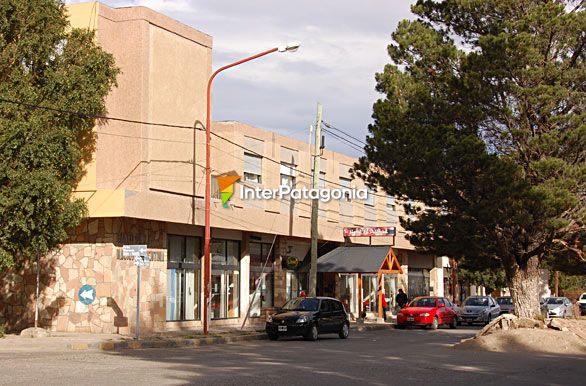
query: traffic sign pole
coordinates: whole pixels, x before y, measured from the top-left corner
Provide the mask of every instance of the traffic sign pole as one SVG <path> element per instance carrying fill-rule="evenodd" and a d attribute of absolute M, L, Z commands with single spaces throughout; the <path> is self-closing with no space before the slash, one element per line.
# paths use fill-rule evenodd
<path fill-rule="evenodd" d="M 139 337 L 139 330 L 140 310 L 140 290 L 141 274 L 140 265 L 137 265 L 137 296 L 136 317 L 136 338 L 138 341 Z"/>

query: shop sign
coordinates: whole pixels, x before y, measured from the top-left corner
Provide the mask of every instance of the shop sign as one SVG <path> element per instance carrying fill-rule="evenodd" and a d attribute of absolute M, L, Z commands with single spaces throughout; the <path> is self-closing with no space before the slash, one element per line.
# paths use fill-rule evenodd
<path fill-rule="evenodd" d="M 395 236 L 396 232 L 396 227 L 343 227 L 343 237 L 374 237 Z"/>
<path fill-rule="evenodd" d="M 292 269 L 293 269 L 297 268 L 299 264 L 299 260 L 297 257 L 293 256 L 289 256 L 288 255 L 286 265 L 287 263 L 287 268 Z"/>

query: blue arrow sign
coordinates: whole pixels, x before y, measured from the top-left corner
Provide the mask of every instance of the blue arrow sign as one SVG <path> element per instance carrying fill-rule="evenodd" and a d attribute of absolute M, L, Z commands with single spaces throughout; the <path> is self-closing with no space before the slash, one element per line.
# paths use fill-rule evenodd
<path fill-rule="evenodd" d="M 82 286 L 79 290 L 78 295 L 79 301 L 86 305 L 92 304 L 95 301 L 96 297 L 96 292 L 95 288 L 90 285 L 87 285 L 87 284 Z"/>

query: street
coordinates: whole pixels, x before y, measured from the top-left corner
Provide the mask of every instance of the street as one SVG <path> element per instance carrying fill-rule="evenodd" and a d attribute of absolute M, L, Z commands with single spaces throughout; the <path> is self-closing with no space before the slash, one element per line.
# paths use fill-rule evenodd
<path fill-rule="evenodd" d="M 586 356 L 550 356 L 531 353 L 495 353 L 454 349 L 451 345 L 474 334 L 479 328 L 462 328 L 455 330 L 441 329 L 436 331 L 420 330 L 383 330 L 363 332 L 352 332 L 348 340 L 339 339 L 336 335 L 323 335 L 316 343 L 294 338 L 273 342 L 268 340 L 216 345 L 198 348 L 128 350 L 118 352 L 72 351 L 0 352 L 0 385 L 72 385 L 76 384 L 103 385 L 163 384 L 168 385 L 194 384 L 208 385 L 344 385 L 349 384 L 372 385 L 422 385 L 439 384 L 462 385 L 487 385 L 491 384 L 522 385 L 550 384 L 555 385 L 581 385 L 586 375 Z"/>

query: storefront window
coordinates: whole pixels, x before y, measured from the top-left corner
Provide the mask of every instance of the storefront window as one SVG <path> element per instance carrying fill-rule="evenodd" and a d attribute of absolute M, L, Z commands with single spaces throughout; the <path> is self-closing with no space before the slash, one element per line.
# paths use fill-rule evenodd
<path fill-rule="evenodd" d="M 385 274 L 383 275 L 386 303 L 387 301 L 387 308 L 390 310 L 394 310 L 395 306 L 396 306 L 395 302 L 395 298 L 398 290 L 398 278 L 397 274 Z"/>
<path fill-rule="evenodd" d="M 167 321 L 188 320 L 200 319 L 200 290 L 201 266 L 200 262 L 201 252 L 201 239 L 194 237 L 174 235 L 168 235 L 168 240 L 167 285 L 166 317 Z"/>
<path fill-rule="evenodd" d="M 430 275 L 428 269 L 409 268 L 408 273 L 408 295 L 409 299 L 419 296 L 430 296 Z"/>
<path fill-rule="evenodd" d="M 250 281 L 249 285 L 250 291 L 250 301 L 252 301 L 250 312 L 250 317 L 257 317 L 261 315 L 261 309 L 269 307 L 273 307 L 274 289 L 274 277 L 273 273 L 274 267 L 274 252 L 271 248 L 272 244 L 250 242 Z"/>
<path fill-rule="evenodd" d="M 211 245 L 212 262 L 211 283 L 211 315 L 212 319 L 235 318 L 239 317 L 239 294 L 240 272 L 240 246 L 238 241 L 224 240 L 212 240 Z"/>
<path fill-rule="evenodd" d="M 286 271 L 286 301 L 298 297 L 303 290 L 307 295 L 308 281 L 308 275 L 307 273 L 291 271 Z"/>
<path fill-rule="evenodd" d="M 377 310 L 378 293 L 377 292 L 378 287 L 377 284 L 377 275 L 366 274 L 362 276 L 363 284 L 363 310 L 367 312 L 376 312 Z"/>
<path fill-rule="evenodd" d="M 357 283 L 355 274 L 341 274 L 341 288 L 340 299 L 344 305 L 346 311 L 355 316 L 358 315 L 358 305 L 356 295 L 356 285 Z"/>

